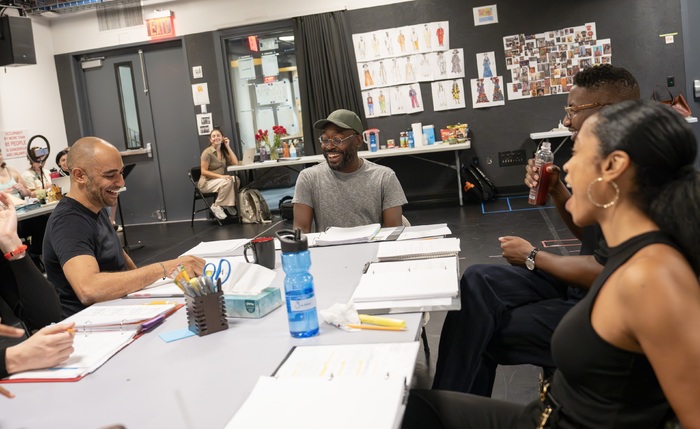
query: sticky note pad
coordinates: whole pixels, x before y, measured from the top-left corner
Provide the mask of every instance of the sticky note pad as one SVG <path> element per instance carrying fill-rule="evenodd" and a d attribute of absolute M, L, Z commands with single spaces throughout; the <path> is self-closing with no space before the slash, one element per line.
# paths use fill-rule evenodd
<path fill-rule="evenodd" d="M 179 340 L 193 336 L 197 335 L 188 329 L 189 328 L 185 328 L 179 330 L 167 332 L 159 334 L 160 338 L 167 343 Z"/>

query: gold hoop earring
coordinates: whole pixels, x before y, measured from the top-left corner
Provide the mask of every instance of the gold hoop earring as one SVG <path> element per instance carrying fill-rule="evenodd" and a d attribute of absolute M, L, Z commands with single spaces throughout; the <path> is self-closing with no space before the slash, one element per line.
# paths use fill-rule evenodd
<path fill-rule="evenodd" d="M 602 204 L 595 201 L 593 199 L 591 190 L 594 184 L 597 183 L 603 182 L 603 177 L 599 177 L 593 180 L 589 185 L 587 189 L 587 195 L 590 202 L 597 207 L 606 209 L 616 204 L 620 197 L 620 191 L 618 185 L 613 181 L 609 182 L 614 189 L 616 194 L 613 200 L 607 203 Z"/>

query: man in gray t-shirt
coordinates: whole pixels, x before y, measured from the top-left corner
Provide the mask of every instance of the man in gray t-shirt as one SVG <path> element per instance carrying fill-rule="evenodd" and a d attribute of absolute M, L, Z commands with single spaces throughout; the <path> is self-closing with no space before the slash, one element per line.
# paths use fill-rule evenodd
<path fill-rule="evenodd" d="M 362 136 L 363 127 L 359 118 L 354 112 L 341 109 L 330 114 L 328 118 L 316 122 L 313 127 L 323 130 L 320 140 L 326 162 L 303 170 L 297 180 L 294 198 L 294 227 L 299 228 L 304 232 L 311 232 L 314 221 L 316 231 L 322 231 L 331 226 L 351 227 L 373 223 L 380 223 L 384 226 L 400 226 L 402 222 L 402 207 L 407 201 L 398 179 L 391 169 L 357 157 L 358 149 L 363 145 Z"/>

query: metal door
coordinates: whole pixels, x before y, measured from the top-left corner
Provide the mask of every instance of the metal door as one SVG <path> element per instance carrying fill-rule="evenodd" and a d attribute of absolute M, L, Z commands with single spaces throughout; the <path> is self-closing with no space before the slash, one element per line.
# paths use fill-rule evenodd
<path fill-rule="evenodd" d="M 125 165 L 134 164 L 133 168 L 126 178 L 126 191 L 119 196 L 125 224 L 147 223 L 156 221 L 189 219 L 191 206 L 190 196 L 192 187 L 185 173 L 193 166 L 198 164 L 199 150 L 186 64 L 181 46 L 168 47 L 145 50 L 134 48 L 133 52 L 113 54 L 108 53 L 91 55 L 104 57 L 101 67 L 83 69 L 89 124 L 85 128 L 85 134 L 95 135 L 110 142 L 122 152 L 128 149 L 127 139 L 141 141 L 144 148 L 150 147 L 151 155 L 123 156 Z M 138 131 L 126 126 L 122 116 L 124 99 L 131 97 L 129 85 L 133 85 L 133 99 L 135 101 Z M 125 86 L 123 77 L 131 73 L 130 84 Z"/>

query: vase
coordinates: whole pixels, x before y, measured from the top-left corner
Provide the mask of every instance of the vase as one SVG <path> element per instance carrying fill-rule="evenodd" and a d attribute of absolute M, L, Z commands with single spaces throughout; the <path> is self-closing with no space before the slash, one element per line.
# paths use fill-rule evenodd
<path fill-rule="evenodd" d="M 277 149 L 277 147 L 273 146 L 270 148 L 269 155 L 270 159 L 273 160 L 277 160 L 279 157 L 279 153 Z"/>

